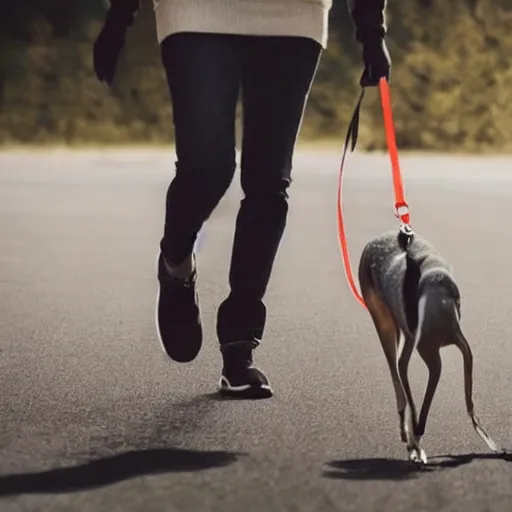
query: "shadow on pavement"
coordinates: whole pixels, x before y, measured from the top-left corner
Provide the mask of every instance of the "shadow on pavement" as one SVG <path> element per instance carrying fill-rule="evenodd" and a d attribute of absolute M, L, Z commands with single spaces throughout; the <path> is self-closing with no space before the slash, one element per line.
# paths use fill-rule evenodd
<path fill-rule="evenodd" d="M 512 455 L 505 453 L 500 454 L 490 453 L 483 454 L 470 454 L 455 456 L 445 455 L 430 457 L 427 465 L 420 465 L 411 463 L 406 460 L 380 458 L 370 459 L 359 459 L 332 461 L 327 464 L 332 469 L 323 473 L 324 477 L 335 479 L 358 480 L 409 480 L 425 474 L 447 469 L 453 469 L 470 463 L 476 460 L 503 460 L 512 463 Z"/>
<path fill-rule="evenodd" d="M 226 466 L 235 462 L 240 454 L 224 451 L 200 451 L 172 449 L 153 449 L 132 451 L 88 462 L 80 465 L 53 469 L 35 473 L 0 475 L 0 497 L 20 494 L 35 493 L 67 493 L 92 489 L 117 483 L 134 477 L 177 472 L 192 472 Z"/>
<path fill-rule="evenodd" d="M 247 401 L 254 402 L 255 400 L 254 398 L 240 397 L 231 397 L 222 395 L 217 392 L 213 392 L 211 393 L 207 393 L 199 396 L 199 400 L 204 400 L 216 402 L 216 401 L 220 402 L 231 401 Z M 264 401 L 266 400 L 261 399 Z"/>
<path fill-rule="evenodd" d="M 204 393 L 206 394 L 199 395 L 195 398 L 187 402 L 183 402 L 179 404 L 180 406 L 191 405 L 189 406 L 196 405 L 197 403 L 212 402 L 230 402 L 245 401 L 253 403 L 256 401 L 261 402 L 267 402 L 267 398 L 261 398 L 237 396 L 226 396 L 222 395 L 217 392 Z"/>

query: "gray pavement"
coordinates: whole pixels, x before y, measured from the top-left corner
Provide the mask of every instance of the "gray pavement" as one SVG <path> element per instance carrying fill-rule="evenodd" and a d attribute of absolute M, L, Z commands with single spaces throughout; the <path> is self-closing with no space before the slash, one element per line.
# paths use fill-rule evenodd
<path fill-rule="evenodd" d="M 175 163 L 172 151 L 140 151 L 124 152 L 14 152 L 0 154 L 0 508 L 2 512 L 40 511 L 143 512 L 342 511 L 510 511 L 512 507 L 512 463 L 492 456 L 472 428 L 464 409 L 461 357 L 454 348 L 445 348 L 443 372 L 423 443 L 432 465 L 420 473 L 410 471 L 399 438 L 393 391 L 384 358 L 368 315 L 351 295 L 345 279 L 337 242 L 335 211 L 338 152 L 300 151 L 296 158 L 288 228 L 279 253 L 266 301 L 269 315 L 265 340 L 257 352 L 257 362 L 268 374 L 277 395 L 259 402 L 218 400 L 215 393 L 221 363 L 214 336 L 216 308 L 227 292 L 227 275 L 236 210 L 240 196 L 238 177 L 208 224 L 199 253 L 200 293 L 206 336 L 204 349 L 193 364 L 179 365 L 164 358 L 155 334 L 154 305 L 156 294 L 155 259 L 163 222 L 165 191 Z M 475 405 L 482 422 L 499 445 L 512 449 L 512 229 L 512 158 L 405 156 L 401 159 L 414 227 L 432 241 L 453 265 L 463 294 L 462 322 L 475 356 Z M 397 224 L 391 213 L 392 193 L 389 165 L 385 156 L 351 155 L 346 173 L 345 208 L 353 266 L 366 239 Z M 422 395 L 427 371 L 415 354 L 411 366 L 411 381 L 417 402 Z"/>

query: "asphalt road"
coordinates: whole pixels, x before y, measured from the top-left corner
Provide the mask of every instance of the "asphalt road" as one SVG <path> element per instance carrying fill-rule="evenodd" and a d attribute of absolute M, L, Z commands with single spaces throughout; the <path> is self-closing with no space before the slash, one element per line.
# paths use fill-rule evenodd
<path fill-rule="evenodd" d="M 164 357 L 155 334 L 154 307 L 156 292 L 155 259 L 163 221 L 165 191 L 173 169 L 173 152 L 7 153 L 0 155 L 0 504 L 1 512 L 36 511 L 146 512 L 337 511 L 511 511 L 512 499 L 512 461 L 488 455 L 487 447 L 474 432 L 464 410 L 461 356 L 452 348 L 444 349 L 444 367 L 423 444 L 431 463 L 423 472 L 412 471 L 400 442 L 393 390 L 385 361 L 368 315 L 351 295 L 344 276 L 336 234 L 335 206 L 338 152 L 302 152 L 297 155 L 289 221 L 266 300 L 269 312 L 267 332 L 255 360 L 268 374 L 276 394 L 270 401 L 222 401 L 214 395 L 221 365 L 214 333 L 216 308 L 227 292 L 227 274 L 234 222 L 240 192 L 237 179 L 208 224 L 199 254 L 200 293 L 207 340 L 197 360 L 187 365 L 174 364 Z M 512 449 L 512 229 L 512 159 L 451 157 L 403 156 L 401 161 L 415 228 L 432 241 L 453 265 L 463 294 L 462 322 L 475 356 L 475 402 L 478 415 L 498 445 Z M 346 220 L 354 267 L 364 242 L 371 236 L 395 225 L 389 165 L 385 156 L 352 155 L 346 175 Z M 416 355 L 411 364 L 412 386 L 418 401 L 422 395 L 427 371 Z"/>

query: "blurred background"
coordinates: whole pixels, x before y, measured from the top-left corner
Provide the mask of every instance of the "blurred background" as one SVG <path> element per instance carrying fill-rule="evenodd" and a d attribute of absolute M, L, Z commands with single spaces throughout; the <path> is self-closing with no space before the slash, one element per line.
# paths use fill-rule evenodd
<path fill-rule="evenodd" d="M 362 59 L 345 0 L 335 0 L 331 14 L 330 39 L 311 93 L 294 167 L 287 226 L 266 295 L 267 317 L 264 340 L 255 357 L 277 390 L 274 400 L 223 402 L 215 393 L 222 364 L 216 336 L 217 307 L 227 297 L 234 225 L 243 192 L 237 178 L 210 218 L 199 241 L 199 291 L 205 338 L 200 356 L 191 364 L 173 364 L 161 350 L 155 326 L 156 256 L 163 231 L 167 189 L 174 174 L 172 111 L 157 42 L 152 0 L 143 0 L 140 15 L 130 33 L 113 90 L 98 82 L 92 69 L 92 49 L 107 10 L 105 0 L 2 0 L 0 16 L 0 512 L 241 512 L 346 512 L 431 511 L 508 512 L 512 510 L 512 463 L 490 455 L 468 421 L 464 406 L 462 360 L 455 346 L 443 349 L 443 372 L 430 414 L 423 445 L 433 465 L 418 472 L 407 463 L 399 437 L 395 398 L 387 364 L 370 317 L 350 294 L 339 249 L 336 209 L 339 160 L 347 125 L 359 93 Z M 402 162 L 414 229 L 429 239 L 453 267 L 463 297 L 462 322 L 475 358 L 475 405 L 490 436 L 510 454 L 512 414 L 512 231 L 505 229 L 512 210 L 512 0 L 388 0 L 388 41 L 393 63 L 391 80 L 397 136 Z M 357 152 L 349 158 L 343 199 L 352 271 L 357 276 L 357 259 L 370 237 L 398 225 L 392 211 L 394 198 L 387 154 Z M 377 88 L 369 89 L 362 114 L 358 149 L 379 150 L 386 148 Z M 426 365 L 414 355 L 408 372 L 417 407 L 426 384 Z"/>
<path fill-rule="evenodd" d="M 165 144 L 173 141 L 172 113 L 157 44 L 151 0 L 142 0 L 142 11 L 129 37 L 114 89 L 110 90 L 96 80 L 92 68 L 92 45 L 100 29 L 106 7 L 105 0 L 18 0 L 4 4 L 0 25 L 0 145 L 35 144 L 95 145 L 100 144 Z M 388 42 L 393 61 L 392 86 L 398 142 L 402 149 L 447 151 L 494 152 L 511 150 L 512 143 L 512 0 L 409 0 L 388 2 Z M 361 52 L 355 41 L 345 0 L 335 0 L 331 15 L 330 41 L 313 88 L 301 136 L 302 141 L 341 141 L 358 92 L 358 82 L 361 71 Z M 379 149 L 384 147 L 383 131 L 372 129 L 380 119 L 380 107 L 376 90 L 371 90 L 362 117 L 360 148 Z"/>

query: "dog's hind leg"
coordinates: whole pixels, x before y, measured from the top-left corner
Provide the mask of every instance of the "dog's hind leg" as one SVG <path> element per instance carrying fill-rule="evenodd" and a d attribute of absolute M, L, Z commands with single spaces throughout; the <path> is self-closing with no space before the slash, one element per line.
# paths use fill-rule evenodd
<path fill-rule="evenodd" d="M 399 376 L 397 364 L 397 354 L 399 338 L 399 331 L 395 321 L 391 313 L 385 304 L 372 289 L 364 294 L 364 299 L 367 306 L 375 327 L 384 352 L 389 368 L 395 393 L 400 429 L 400 434 L 402 442 L 407 443 L 407 430 L 405 422 L 405 411 L 407 403 L 407 399 Z"/>
<path fill-rule="evenodd" d="M 440 363 L 436 373 L 436 360 L 429 356 L 434 355 L 437 347 L 437 354 L 439 349 L 439 343 L 431 343 L 429 329 L 425 329 L 427 297 L 422 296 L 417 303 L 417 322 L 414 334 L 409 332 L 406 336 L 406 341 L 399 362 L 399 372 L 410 407 L 412 423 L 412 432 L 409 439 L 407 447 L 410 461 L 427 463 L 427 458 L 425 453 L 420 446 L 421 435 L 418 435 L 419 429 L 417 414 L 408 378 L 408 368 L 411 356 L 415 348 L 418 348 L 420 355 L 426 363 L 429 370 L 429 381 L 420 417 L 419 423 L 426 420 L 431 401 L 438 383 L 440 374 Z"/>
<path fill-rule="evenodd" d="M 426 424 L 431 405 L 440 379 L 442 368 L 442 364 L 439 345 L 433 342 L 428 337 L 424 337 L 419 340 L 417 349 L 420 356 L 426 365 L 429 373 L 427 385 L 417 425 L 415 427 L 415 436 L 419 443 L 425 432 Z"/>
<path fill-rule="evenodd" d="M 495 443 L 483 428 L 479 420 L 474 413 L 474 406 L 472 398 L 473 374 L 473 358 L 471 349 L 466 339 L 460 330 L 454 343 L 462 353 L 464 366 L 464 382 L 466 406 L 467 412 L 472 422 L 474 429 L 492 451 L 496 453 L 500 451 Z"/>
<path fill-rule="evenodd" d="M 413 428 L 416 428 L 417 422 L 417 414 L 408 377 L 408 367 L 415 345 L 413 337 L 408 334 L 405 334 L 405 342 L 401 353 L 398 360 L 399 375 L 405 392 L 410 409 Z"/>
<path fill-rule="evenodd" d="M 429 342 L 428 339 L 423 338 L 419 343 L 417 348 L 418 352 L 428 369 L 428 380 L 418 422 L 415 429 L 416 436 L 420 438 L 424 435 L 429 412 L 440 378 L 442 369 L 442 364 L 439 347 Z"/>
<path fill-rule="evenodd" d="M 409 433 L 407 441 L 407 447 L 409 459 L 414 462 L 421 462 L 426 463 L 427 461 L 425 452 L 421 449 L 419 440 L 416 433 L 418 422 L 416 409 L 409 382 L 408 375 L 408 368 L 411 356 L 414 350 L 416 341 L 408 332 L 405 336 L 405 341 L 403 349 L 398 361 L 399 375 L 406 395 L 410 410 L 412 427 Z"/>

